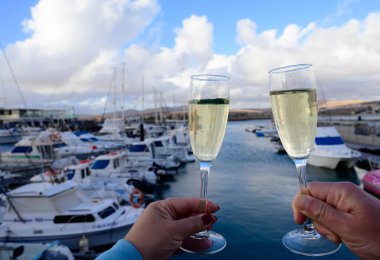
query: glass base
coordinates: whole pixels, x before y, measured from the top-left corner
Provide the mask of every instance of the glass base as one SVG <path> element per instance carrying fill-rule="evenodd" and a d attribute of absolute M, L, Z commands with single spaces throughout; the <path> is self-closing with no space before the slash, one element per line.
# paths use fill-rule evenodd
<path fill-rule="evenodd" d="M 205 232 L 201 232 L 196 235 L 192 236 L 189 237 L 184 240 L 182 245 L 180 248 L 184 251 L 189 253 L 204 254 L 213 254 L 218 252 L 222 250 L 226 247 L 226 242 L 225 238 L 221 235 L 213 231 L 208 231 L 207 233 Z"/>
<path fill-rule="evenodd" d="M 328 255 L 334 253 L 340 249 L 341 244 L 336 244 L 332 242 L 326 238 L 322 236 L 317 233 L 314 235 L 304 235 L 304 229 L 300 229 L 289 232 L 282 239 L 284 246 L 294 253 L 303 255 L 308 256 L 321 256 Z"/>

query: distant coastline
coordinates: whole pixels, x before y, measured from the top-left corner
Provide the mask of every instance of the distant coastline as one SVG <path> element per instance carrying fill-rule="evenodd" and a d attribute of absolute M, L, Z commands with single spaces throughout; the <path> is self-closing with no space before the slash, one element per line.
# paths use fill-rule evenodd
<path fill-rule="evenodd" d="M 368 101 L 346 100 L 344 101 L 330 101 L 318 104 L 319 109 L 318 113 L 320 117 L 344 116 L 354 117 L 358 118 L 364 115 L 380 115 L 380 101 Z M 229 113 L 229 121 L 243 121 L 248 120 L 271 119 L 272 115 L 270 108 L 266 108 L 256 109 L 246 108 L 244 109 L 231 109 Z M 138 110 L 126 110 L 124 114 L 127 121 L 139 121 L 142 115 L 144 119 L 144 122 L 153 123 L 160 118 L 157 110 L 151 109 L 146 109 L 142 112 Z M 175 107 L 163 107 L 161 110 L 162 114 L 162 118 L 169 119 L 186 119 L 187 115 L 187 108 L 184 106 L 179 106 Z M 101 122 L 106 118 L 113 117 L 116 113 L 116 116 L 121 116 L 122 112 L 118 111 L 117 113 L 112 112 L 101 115 L 91 115 L 79 114 L 75 116 L 80 120 L 89 120 Z"/>

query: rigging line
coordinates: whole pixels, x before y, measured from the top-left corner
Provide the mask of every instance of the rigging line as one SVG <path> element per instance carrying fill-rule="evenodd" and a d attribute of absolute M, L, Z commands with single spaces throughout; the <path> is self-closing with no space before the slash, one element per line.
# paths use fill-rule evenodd
<path fill-rule="evenodd" d="M 115 78 L 114 73 L 113 75 L 110 82 L 108 91 L 107 93 L 106 100 L 102 116 L 102 121 L 104 121 L 105 117 L 106 110 L 109 97 L 110 96 L 113 85 L 113 83 Z"/>
<path fill-rule="evenodd" d="M 0 96 L 0 100 L 4 100 L 4 107 L 7 107 L 7 100 L 5 90 L 5 85 L 2 74 L 1 65 L 0 68 L 0 84 L 3 96 Z"/>
<path fill-rule="evenodd" d="M 8 58 L 1 42 L 0 40 L 0 49 L 1 49 L 5 60 L 11 73 L 13 79 L 15 83 L 20 96 L 25 109 L 28 112 L 28 110 L 27 106 L 26 101 L 22 93 L 21 88 L 18 82 L 14 72 Z M 29 117 L 31 125 L 34 126 L 34 122 L 32 117 L 29 113 L 27 113 L 27 117 Z M 27 125 L 27 124 L 25 121 L 24 123 Z"/>
<path fill-rule="evenodd" d="M 2 184 L 0 184 L 0 192 L 3 193 L 7 200 L 10 206 L 15 212 L 17 216 L 22 223 L 25 223 L 26 222 L 22 217 L 14 205 L 12 201 L 9 197 Z"/>
<path fill-rule="evenodd" d="M 321 90 L 323 102 L 324 102 L 327 116 L 330 123 L 332 120 L 331 113 L 330 113 L 327 100 L 324 92 L 320 82 L 321 81 L 317 80 L 318 88 Z"/>
<path fill-rule="evenodd" d="M 24 97 L 21 91 L 21 89 L 16 77 L 13 70 L 8 58 L 3 47 L 2 43 L 0 41 L 0 47 L 2 51 L 4 57 L 10 71 L 13 79 L 15 83 L 22 100 L 23 106 L 24 104 L 25 109 L 27 109 L 27 105 Z"/>

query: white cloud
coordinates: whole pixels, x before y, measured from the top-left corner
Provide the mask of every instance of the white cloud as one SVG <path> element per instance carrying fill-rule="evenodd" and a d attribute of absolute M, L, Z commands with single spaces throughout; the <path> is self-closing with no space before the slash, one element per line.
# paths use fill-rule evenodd
<path fill-rule="evenodd" d="M 177 105 L 185 101 L 190 75 L 196 73 L 218 73 L 230 75 L 232 88 L 231 95 L 232 107 L 269 107 L 267 70 L 275 67 L 299 63 L 310 63 L 314 65 L 317 77 L 328 99 L 380 99 L 380 46 L 377 42 L 380 38 L 380 13 L 371 13 L 363 20 L 351 20 L 340 26 L 328 26 L 322 27 L 311 21 L 305 28 L 289 23 L 282 32 L 275 28 L 259 32 L 259 26 L 254 21 L 247 19 L 236 21 L 236 40 L 240 48 L 234 55 L 213 52 L 213 35 L 214 25 L 208 21 L 207 17 L 193 15 L 183 20 L 181 27 L 175 29 L 174 47 L 161 47 L 156 45 L 158 41 L 152 41 L 149 29 L 153 29 L 153 35 L 159 38 L 159 26 L 155 26 L 160 9 L 155 0 L 118 1 L 94 0 L 89 1 L 41 0 L 32 10 L 32 18 L 24 23 L 25 29 L 29 31 L 31 37 L 8 46 L 6 50 L 29 106 L 37 107 L 43 106 L 53 97 L 52 105 L 76 106 L 76 112 L 102 112 L 110 85 L 113 65 L 118 67 L 117 85 L 121 86 L 121 64 L 125 61 L 125 89 L 127 97 L 126 107 L 141 109 L 142 84 L 144 79 L 144 107 L 153 107 L 153 88 L 164 93 L 167 104 L 171 104 L 175 95 Z M 14 84 L 8 74 L 4 80 L 6 85 L 12 85 L 13 91 L 7 95 L 8 103 L 20 104 Z M 147 32 L 148 43 L 153 42 L 153 47 L 140 39 Z M 0 60 L 1 68 L 5 61 Z M 120 90 L 117 98 L 121 99 Z M 3 69 L 0 76 L 5 74 Z"/>
<path fill-rule="evenodd" d="M 86 92 L 91 95 L 100 91 L 93 88 L 103 88 L 106 92 L 111 74 L 111 66 L 120 64 L 120 58 L 118 54 L 122 45 L 127 44 L 143 33 L 146 28 L 153 20 L 161 8 L 154 0 L 122 0 L 118 1 L 106 0 L 41 0 L 32 8 L 31 19 L 24 22 L 24 29 L 31 34 L 26 40 L 17 42 L 7 47 L 6 51 L 13 68 L 24 90 L 28 89 L 40 94 L 55 91 L 61 93 L 66 93 L 71 91 Z"/>

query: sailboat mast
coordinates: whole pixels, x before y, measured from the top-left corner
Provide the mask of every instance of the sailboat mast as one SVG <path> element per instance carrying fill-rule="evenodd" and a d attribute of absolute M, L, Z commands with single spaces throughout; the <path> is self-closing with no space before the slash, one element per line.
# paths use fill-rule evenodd
<path fill-rule="evenodd" d="M 116 118 L 116 88 L 117 84 L 116 77 L 116 67 L 114 67 L 114 84 L 113 89 L 114 91 L 113 100 L 114 111 L 113 116 L 115 120 Z"/>
<path fill-rule="evenodd" d="M 141 101 L 142 99 L 142 103 L 141 106 L 142 104 L 141 113 L 141 122 L 145 121 L 143 119 L 144 103 L 144 77 L 143 75 L 142 82 L 142 97 Z"/>
<path fill-rule="evenodd" d="M 163 121 L 162 109 L 163 103 L 162 102 L 163 96 L 162 98 L 162 93 L 160 90 L 160 123 L 164 122 Z"/>
<path fill-rule="evenodd" d="M 122 100 L 121 107 L 122 119 L 124 123 L 125 121 L 125 113 L 124 109 L 125 99 L 125 85 L 124 87 L 125 81 L 125 62 L 123 62 L 122 67 L 122 82 L 121 86 L 122 90 Z"/>
<path fill-rule="evenodd" d="M 153 91 L 154 89 L 154 103 L 155 119 L 155 124 L 158 124 L 158 120 L 157 105 L 157 99 L 156 90 L 154 87 Z"/>

